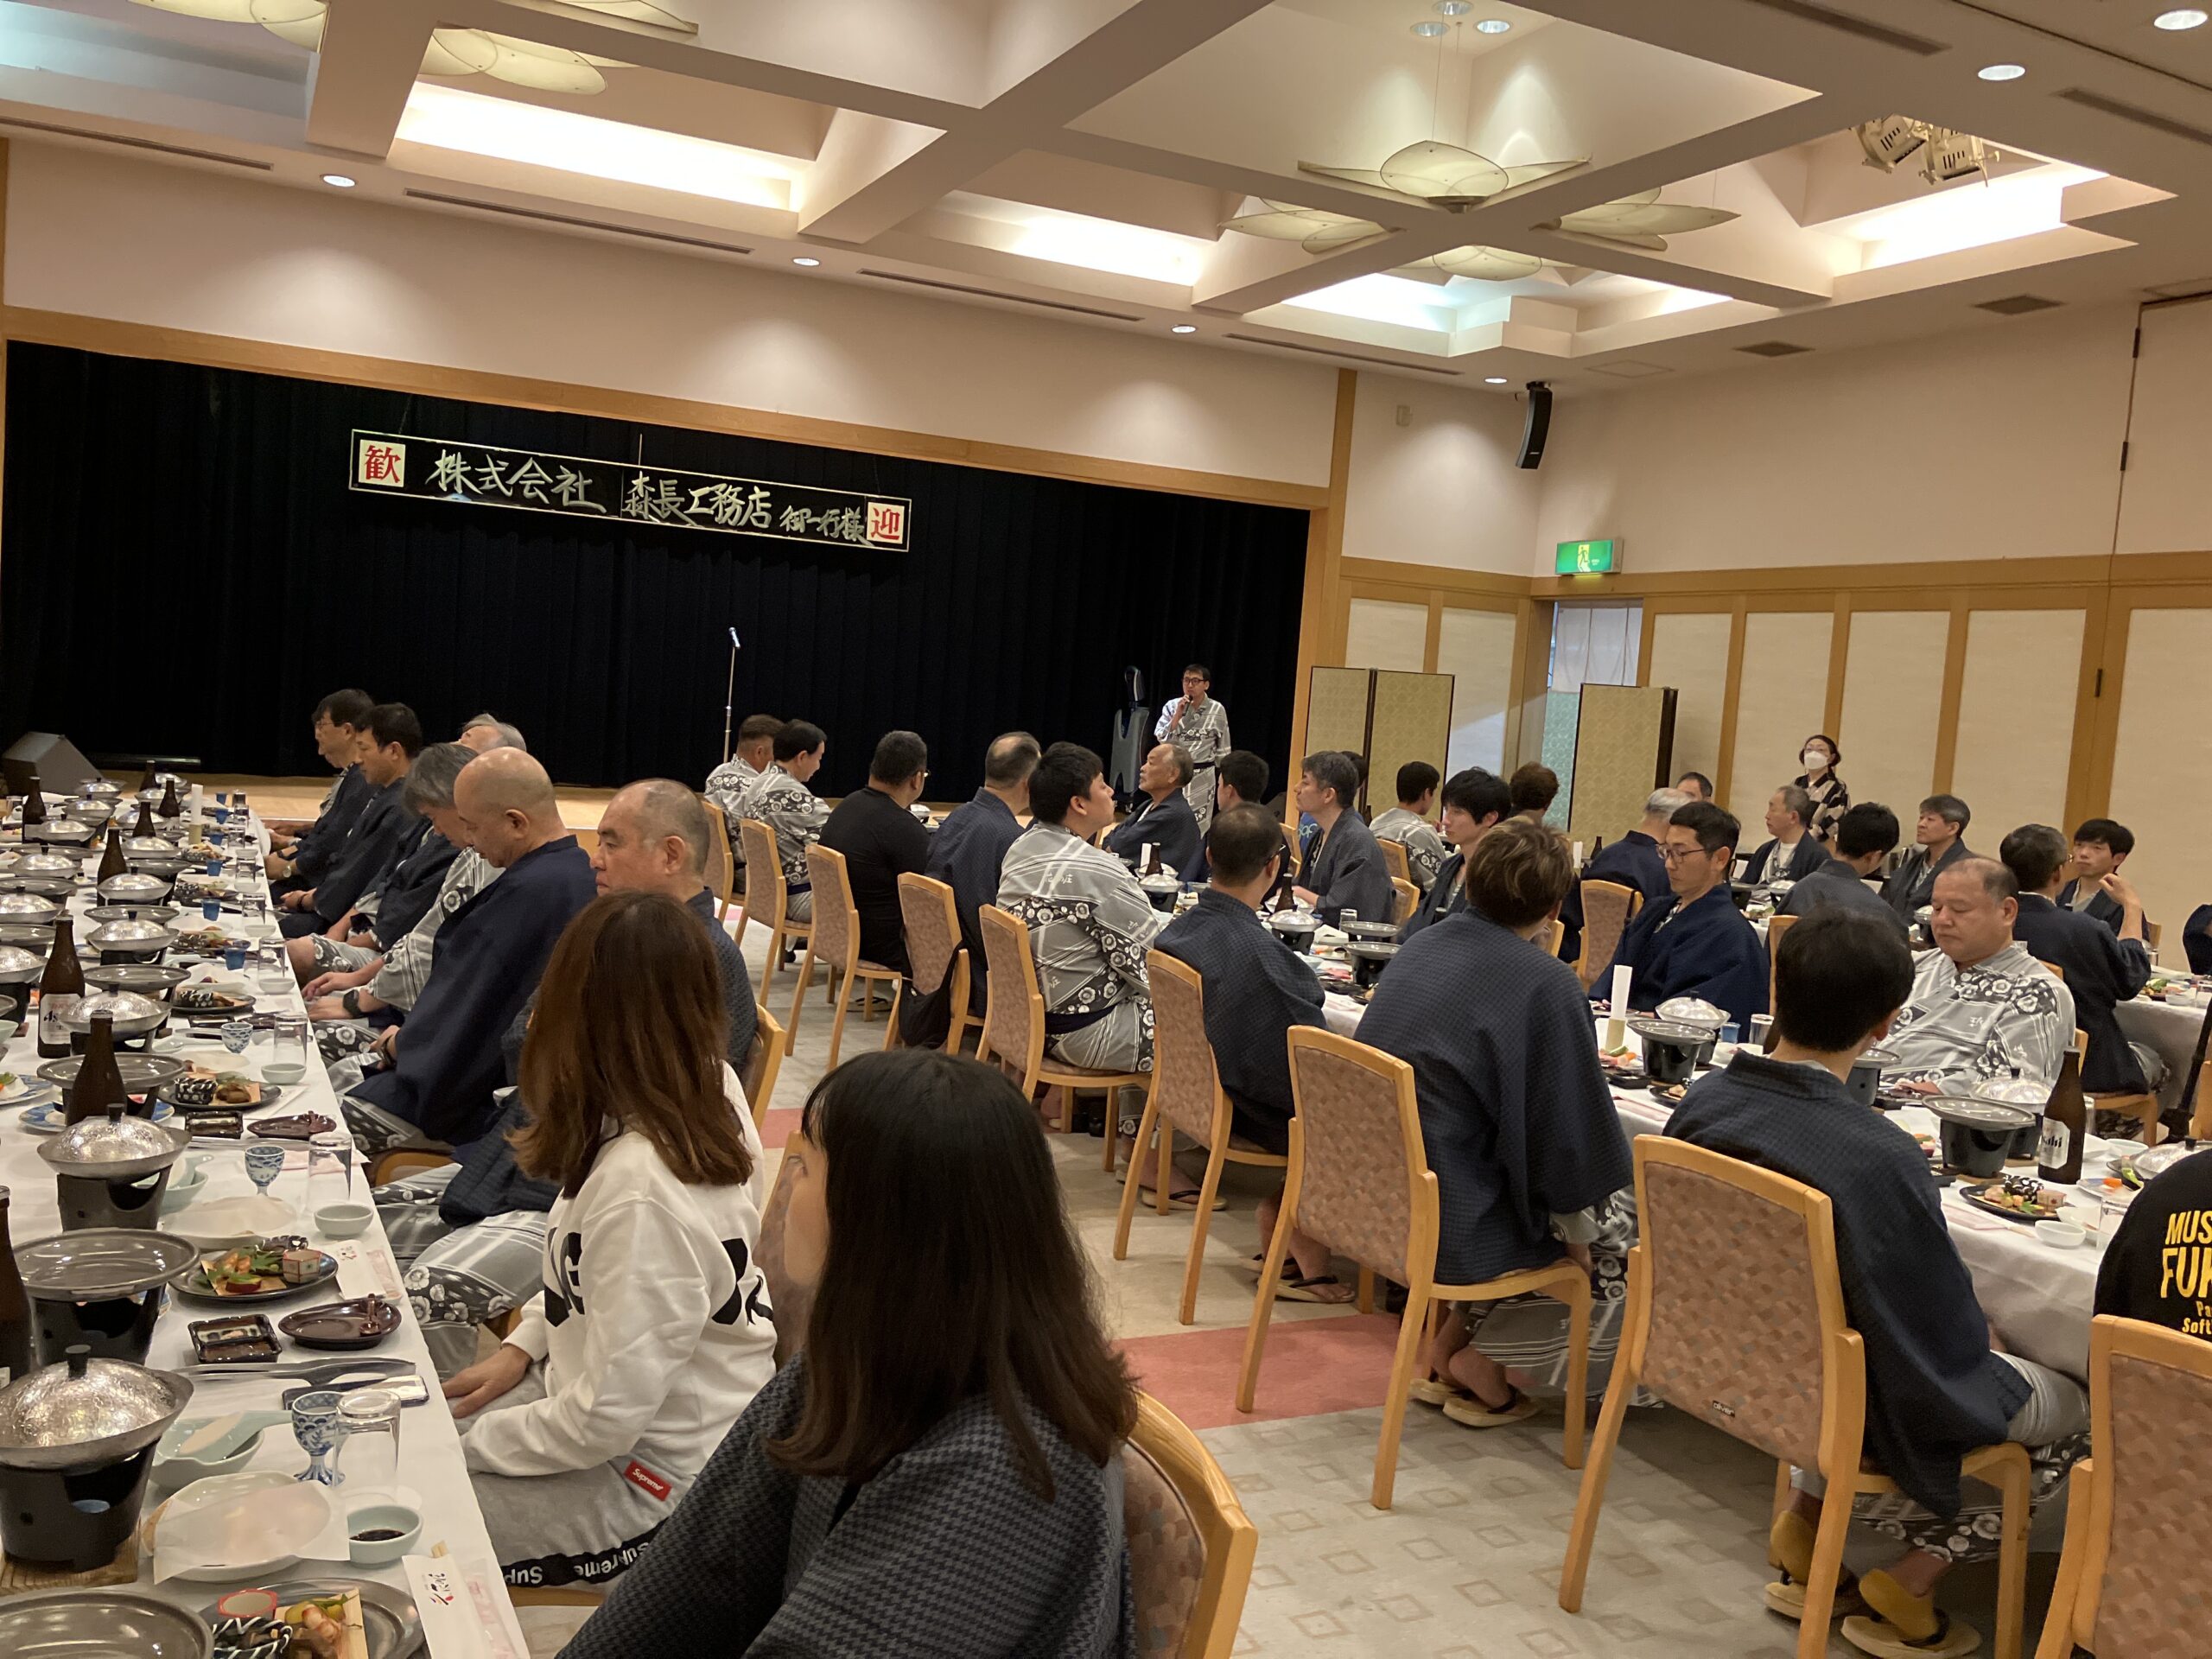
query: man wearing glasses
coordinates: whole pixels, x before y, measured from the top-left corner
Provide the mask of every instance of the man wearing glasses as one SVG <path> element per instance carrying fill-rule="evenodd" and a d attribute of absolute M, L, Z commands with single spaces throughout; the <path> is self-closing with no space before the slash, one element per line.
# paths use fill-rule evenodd
<path fill-rule="evenodd" d="M 1183 695 L 1166 704 L 1155 724 L 1155 740 L 1181 747 L 1190 757 L 1193 773 L 1183 790 L 1201 835 L 1211 823 L 1215 804 L 1216 763 L 1233 747 L 1224 706 L 1210 697 L 1211 670 L 1195 662 L 1185 669 L 1181 682 Z"/>
<path fill-rule="evenodd" d="M 1745 1033 L 1751 1016 L 1767 1011 L 1769 972 L 1766 951 L 1757 933 L 1735 906 L 1727 881 L 1741 830 L 1734 817 L 1708 802 L 1693 800 L 1673 812 L 1658 849 L 1667 867 L 1671 894 L 1646 906 L 1624 932 L 1612 965 L 1633 969 L 1631 1000 L 1637 1010 L 1650 1010 L 1675 997 L 1696 997 L 1719 1007 Z"/>
<path fill-rule="evenodd" d="M 928 776 L 926 744 L 915 732 L 896 729 L 882 736 L 875 748 L 866 787 L 845 797 L 830 814 L 821 830 L 820 844 L 844 855 L 853 901 L 859 918 L 861 959 L 905 972 L 908 968 L 897 880 L 904 873 L 923 874 L 929 860 L 931 833 L 910 810 L 922 795 Z"/>

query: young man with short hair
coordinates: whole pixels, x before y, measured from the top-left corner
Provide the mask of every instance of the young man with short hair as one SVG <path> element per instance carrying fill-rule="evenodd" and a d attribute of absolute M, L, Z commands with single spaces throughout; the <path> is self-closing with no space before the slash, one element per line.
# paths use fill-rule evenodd
<path fill-rule="evenodd" d="M 844 855 L 850 895 L 859 920 L 861 958 L 905 973 L 908 966 L 898 878 L 904 874 L 921 874 L 928 863 L 931 834 L 910 810 L 921 796 L 928 777 L 926 745 L 918 734 L 906 729 L 886 733 L 875 747 L 866 786 L 849 795 L 829 814 L 820 834 L 821 845 Z"/>
<path fill-rule="evenodd" d="M 1514 815 L 1541 823 L 1561 788 L 1556 773 L 1539 762 L 1528 762 L 1518 767 L 1509 780 Z"/>
<path fill-rule="evenodd" d="M 2094 1094 L 2141 1094 L 2152 1088 L 2139 1059 L 2119 1025 L 2114 1007 L 2139 994 L 2151 977 L 2152 963 L 2143 937 L 2142 910 L 2125 877 L 2113 876 L 2113 891 L 2124 896 L 2125 913 L 2119 936 L 2088 915 L 2056 904 L 2069 863 L 2069 843 L 2055 827 L 2029 823 L 2010 832 L 2000 844 L 2000 859 L 2019 887 L 2012 936 L 2037 960 L 2060 968 L 2073 1002 L 2075 1024 L 2088 1039 L 2080 1080 L 2083 1090 Z"/>
<path fill-rule="evenodd" d="M 1402 766 L 1396 776 L 1396 806 L 1376 817 L 1370 827 L 1377 842 L 1395 842 L 1403 847 L 1410 878 L 1424 896 L 1433 887 L 1446 855 L 1443 840 L 1428 819 L 1436 800 L 1440 778 L 1436 766 L 1418 760 Z"/>
<path fill-rule="evenodd" d="M 1414 914 L 1402 927 L 1398 938 L 1401 944 L 1462 906 L 1466 900 L 1463 877 L 1466 858 L 1483 836 L 1511 815 L 1510 792 L 1506 782 L 1481 767 L 1465 769 L 1446 780 L 1442 790 L 1441 835 L 1454 850 L 1440 867 L 1436 879 Z"/>
<path fill-rule="evenodd" d="M 2039 1364 L 1997 1351 L 1917 1144 L 1852 1095 L 1846 1083 L 1857 1056 L 1885 1038 L 1915 982 L 1910 956 L 1892 926 L 1856 912 L 1829 906 L 1789 930 L 1777 950 L 1774 1042 L 1765 1053 L 1739 1046 L 1728 1067 L 1693 1081 L 1665 1132 L 1675 1138 L 1786 1175 L 1827 1195 L 1847 1319 L 1863 1344 L 1867 1377 L 1865 1452 L 1902 1491 L 1857 1500 L 1857 1516 L 1911 1546 L 1903 1556 L 1838 1588 L 1835 1611 L 1873 1611 L 1845 1618 L 1845 1638 L 1869 1654 L 1959 1656 L 1972 1651 L 1980 1636 L 1935 1607 L 1934 1586 L 1952 1565 L 1998 1553 L 1997 1495 L 1977 1485 L 1971 1504 L 1961 1490 L 1963 1454 L 2007 1440 L 2030 1448 L 2037 1500 L 2056 1492 L 2065 1471 L 2085 1448 L 2088 1401 L 2078 1383 Z M 1771 1525 L 1769 1546 L 1784 1576 L 1764 1592 L 1770 1609 L 1801 1618 L 1824 1490 L 1816 1473 L 1798 1470 L 1791 1504 Z"/>
<path fill-rule="evenodd" d="M 1714 787 L 1710 778 L 1700 772 L 1688 771 L 1682 773 L 1672 787 L 1687 795 L 1692 800 L 1711 802 L 1714 797 Z"/>
<path fill-rule="evenodd" d="M 373 702 L 365 691 L 350 688 L 325 696 L 316 705 L 313 718 L 313 737 L 319 755 L 340 774 L 325 797 L 315 818 L 288 842 L 272 849 L 264 861 L 265 872 L 279 895 L 300 886 L 311 886 L 327 869 L 373 792 L 359 767 L 360 737 Z"/>
<path fill-rule="evenodd" d="M 2133 892 L 2118 872 L 2135 848 L 2135 838 L 2129 828 L 2109 818 L 2094 818 L 2085 821 L 2074 833 L 2067 880 L 2055 899 L 2059 906 L 2085 914 L 2120 935 Z"/>
<path fill-rule="evenodd" d="M 1319 830 L 1294 893 L 1328 925 L 1337 925 L 1347 908 L 1366 921 L 1389 923 L 1395 912 L 1395 892 L 1371 831 L 1352 806 L 1358 790 L 1358 772 L 1351 757 L 1340 752 L 1325 751 L 1306 757 L 1297 792 L 1297 807 L 1314 818 Z"/>
<path fill-rule="evenodd" d="M 1168 702 L 1155 722 L 1155 741 L 1178 745 L 1190 755 L 1193 772 L 1184 792 L 1201 833 L 1211 820 L 1215 801 L 1215 772 L 1218 760 L 1230 749 L 1231 741 L 1225 707 L 1210 696 L 1211 675 L 1205 664 L 1193 662 L 1185 667 L 1181 678 L 1182 695 Z"/>
<path fill-rule="evenodd" d="M 1870 801 L 1849 807 L 1836 823 L 1831 849 L 1834 856 L 1811 871 L 1783 897 L 1777 912 L 1800 918 L 1831 904 L 1886 918 L 1903 935 L 1907 925 L 1867 883 L 1896 846 L 1901 834 L 1895 814 L 1887 807 Z"/>
<path fill-rule="evenodd" d="M 399 861 L 410 852 L 427 828 L 425 820 L 406 805 L 402 794 L 416 756 L 423 747 L 423 733 L 416 714 L 404 704 L 389 703 L 373 706 L 363 718 L 358 768 L 372 793 L 322 877 L 311 887 L 296 887 L 282 896 L 281 931 L 287 938 L 296 939 L 325 933 L 347 917 L 358 901 L 382 883 Z"/>
<path fill-rule="evenodd" d="M 1668 865 L 1671 891 L 1667 898 L 1648 904 L 1624 931 L 1611 966 L 1632 969 L 1631 1007 L 1649 1011 L 1672 999 L 1693 996 L 1717 1006 L 1747 1034 L 1751 1016 L 1766 1011 L 1769 970 L 1765 947 L 1733 902 L 1727 879 L 1740 836 L 1736 818 L 1708 802 L 1690 802 L 1672 814 L 1661 852 Z M 1611 976 L 1599 979 L 1593 990 L 1599 1000 L 1610 997 Z"/>

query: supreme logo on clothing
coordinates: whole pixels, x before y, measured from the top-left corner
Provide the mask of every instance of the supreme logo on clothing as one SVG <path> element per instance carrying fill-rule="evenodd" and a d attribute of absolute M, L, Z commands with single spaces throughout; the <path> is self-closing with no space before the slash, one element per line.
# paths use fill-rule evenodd
<path fill-rule="evenodd" d="M 658 1501 L 665 1502 L 671 1493 L 671 1482 L 632 1459 L 623 1470 L 623 1478 Z"/>

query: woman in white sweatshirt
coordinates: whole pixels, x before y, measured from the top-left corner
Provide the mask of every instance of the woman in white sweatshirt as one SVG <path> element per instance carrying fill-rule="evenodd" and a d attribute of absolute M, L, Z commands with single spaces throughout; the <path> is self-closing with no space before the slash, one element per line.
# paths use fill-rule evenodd
<path fill-rule="evenodd" d="M 602 895 L 570 923 L 550 957 L 520 1065 L 520 1091 L 532 1116 L 513 1142 L 523 1171 L 561 1187 L 549 1216 L 542 1293 L 497 1353 L 445 1383 L 487 1529 L 511 1584 L 601 1583 L 625 1570 L 668 1517 L 733 1423 L 773 1374 L 774 1326 L 756 1249 L 766 1192 L 761 1147 L 738 1081 L 726 1063 L 718 963 L 695 916 L 665 896 L 623 891 Z"/>

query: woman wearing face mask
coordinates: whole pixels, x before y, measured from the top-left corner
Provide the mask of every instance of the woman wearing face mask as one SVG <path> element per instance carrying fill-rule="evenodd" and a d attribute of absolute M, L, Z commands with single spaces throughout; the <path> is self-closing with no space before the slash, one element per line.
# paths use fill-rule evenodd
<path fill-rule="evenodd" d="M 1836 826 L 1851 804 L 1847 788 L 1835 769 L 1840 760 L 1840 752 L 1834 739 L 1824 734 L 1814 734 L 1802 745 L 1801 762 L 1805 770 L 1794 782 L 1811 796 L 1815 810 L 1808 829 L 1816 840 L 1825 844 L 1831 842 Z"/>
<path fill-rule="evenodd" d="M 995 1070 L 929 1049 L 906 1049 L 857 1057 L 822 1081 L 805 1105 L 782 1248 L 791 1279 L 814 1290 L 803 1354 L 790 1362 L 741 1416 L 653 1544 L 564 1649 L 562 1659 L 633 1659 L 641 1655 L 804 1654 L 823 1659 L 901 1654 L 1039 1654 L 1113 1659 L 1137 1652 L 1123 1526 L 1122 1452 L 1138 1402 L 1122 1359 L 1108 1346 L 1033 1109 Z"/>

